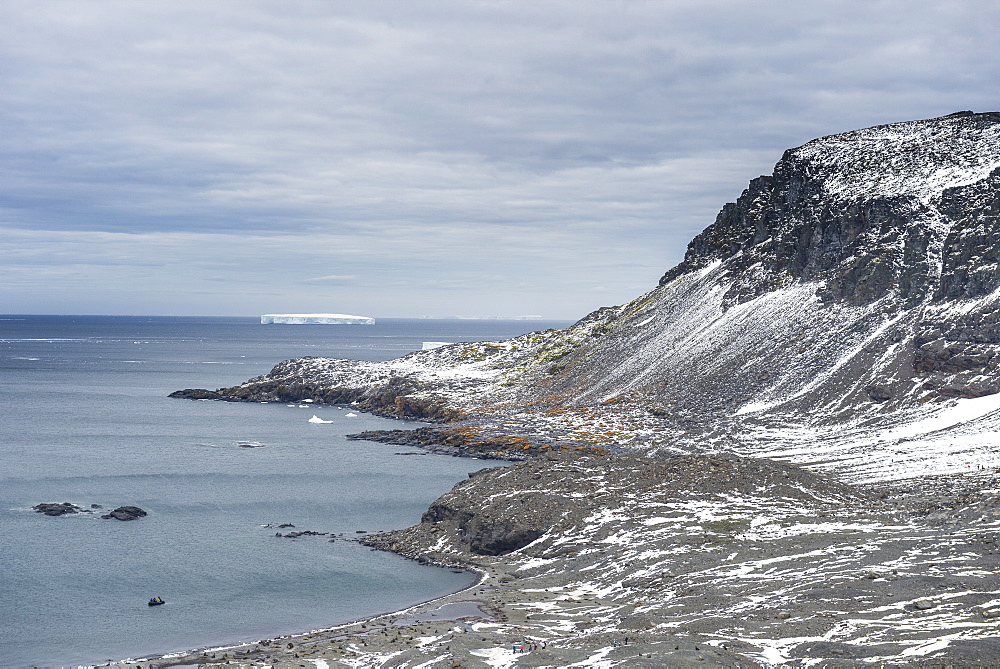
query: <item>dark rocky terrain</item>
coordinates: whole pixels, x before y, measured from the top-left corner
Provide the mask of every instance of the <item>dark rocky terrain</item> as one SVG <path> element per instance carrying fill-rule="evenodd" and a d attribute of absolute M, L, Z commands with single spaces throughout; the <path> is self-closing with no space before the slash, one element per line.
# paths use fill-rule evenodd
<path fill-rule="evenodd" d="M 229 389 L 178 391 L 174 396 L 201 399 L 346 403 L 367 411 L 445 424 L 411 432 L 393 431 L 360 437 L 472 456 L 525 460 L 516 466 L 475 474 L 433 504 L 417 527 L 365 538 L 364 542 L 423 561 L 474 568 L 486 574 L 479 588 L 447 600 L 475 599 L 489 615 L 480 621 L 399 624 L 393 619 L 301 638 L 289 649 L 240 650 L 277 665 L 307 657 L 354 666 L 621 666 L 760 665 L 827 666 L 1000 666 L 998 550 L 1000 391 L 1000 114 L 962 112 L 942 118 L 880 126 L 821 138 L 786 152 L 771 175 L 758 178 L 691 243 L 683 262 L 665 274 L 656 288 L 626 305 L 597 310 L 566 330 L 537 332 L 503 342 L 451 345 L 382 363 L 309 358 L 281 362 L 270 373 Z M 528 639 L 532 653 L 513 653 L 511 643 Z"/>

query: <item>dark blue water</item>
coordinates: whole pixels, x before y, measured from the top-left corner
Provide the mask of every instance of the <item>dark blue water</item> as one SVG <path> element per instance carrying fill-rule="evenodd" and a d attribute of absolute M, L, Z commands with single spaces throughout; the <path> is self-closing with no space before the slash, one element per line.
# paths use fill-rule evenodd
<path fill-rule="evenodd" d="M 373 326 L 260 325 L 256 319 L 0 316 L 0 665 L 60 665 L 99 662 L 314 629 L 404 607 L 471 585 L 473 576 L 429 567 L 329 537 L 275 538 L 277 523 L 356 538 L 358 532 L 400 528 L 417 522 L 427 505 L 470 471 L 492 463 L 439 456 L 398 456 L 401 447 L 345 440 L 342 435 L 363 430 L 401 427 L 401 422 L 353 413 L 347 408 L 186 401 L 166 398 L 176 388 L 228 386 L 266 372 L 279 360 L 311 354 L 382 361 L 420 348 L 422 341 L 490 341 L 564 323 L 480 321 L 384 320 Z M 151 515 L 136 521 L 101 520 L 94 514 L 50 518 L 29 510 L 36 503 L 66 501 L 85 506 L 139 505 Z M 169 603 L 151 609 L 145 602 L 157 594 Z M 307 423 L 314 412 L 332 424 Z"/>

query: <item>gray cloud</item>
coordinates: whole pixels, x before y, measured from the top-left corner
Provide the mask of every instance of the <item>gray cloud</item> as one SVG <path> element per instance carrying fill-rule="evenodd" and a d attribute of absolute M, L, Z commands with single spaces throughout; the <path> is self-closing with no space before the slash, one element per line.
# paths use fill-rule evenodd
<path fill-rule="evenodd" d="M 935 116 L 961 109 L 996 109 L 994 35 L 1000 12 L 993 2 L 843 1 L 748 3 L 731 0 L 652 2 L 319 2 L 214 1 L 157 3 L 11 0 L 0 30 L 0 223 L 5 235 L 0 281 L 0 311 L 236 314 L 311 309 L 408 316 L 436 313 L 526 313 L 568 318 L 639 295 L 681 257 L 685 243 L 754 177 L 769 170 L 783 150 L 818 136 L 878 123 Z"/>

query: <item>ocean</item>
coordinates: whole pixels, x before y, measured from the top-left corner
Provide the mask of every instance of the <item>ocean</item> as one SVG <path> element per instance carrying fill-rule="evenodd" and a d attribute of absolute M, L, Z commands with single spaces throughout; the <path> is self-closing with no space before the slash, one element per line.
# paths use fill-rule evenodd
<path fill-rule="evenodd" d="M 60 666 L 95 663 L 245 641 L 321 628 L 407 607 L 472 585 L 474 575 L 425 566 L 349 541 L 364 533 L 414 525 L 430 502 L 477 468 L 504 464 L 434 455 L 396 455 L 414 449 L 345 439 L 345 433 L 419 425 L 354 412 L 348 407 L 194 401 L 166 398 L 174 389 L 229 386 L 266 372 L 281 359 L 313 355 L 371 360 L 391 359 L 421 348 L 422 341 L 475 341 L 504 339 L 533 330 L 567 326 L 565 322 L 383 319 L 372 325 L 261 325 L 257 318 L 54 316 L 0 316 L 0 666 Z M 30 507 L 50 502 L 103 507 L 91 513 L 48 518 Z M 121 505 L 139 506 L 150 514 L 135 521 L 102 520 L 99 515 Z M 298 530 L 329 533 L 287 540 L 274 534 Z M 153 596 L 162 596 L 165 606 L 146 606 Z M 308 423 L 313 414 L 332 423 Z"/>

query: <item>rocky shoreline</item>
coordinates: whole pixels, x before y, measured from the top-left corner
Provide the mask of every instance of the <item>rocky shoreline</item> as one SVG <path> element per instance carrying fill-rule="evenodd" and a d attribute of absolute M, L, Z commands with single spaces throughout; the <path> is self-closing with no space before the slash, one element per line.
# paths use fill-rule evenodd
<path fill-rule="evenodd" d="M 531 439 L 485 427 L 467 425 L 449 428 L 431 427 L 403 430 L 378 430 L 345 435 L 348 440 L 363 440 L 389 444 L 416 447 L 430 453 L 460 457 L 514 461 L 524 460 L 544 453 L 573 451 L 607 455 L 608 449 L 598 446 L 584 446 L 554 439 Z"/>
<path fill-rule="evenodd" d="M 474 473 L 431 506 L 418 526 L 362 538 L 361 543 L 426 563 L 478 571 L 484 577 L 476 586 L 406 611 L 323 631 L 224 649 L 142 661 L 151 668 L 178 665 L 295 667 L 308 660 L 332 666 L 651 666 L 922 666 L 993 666 L 1000 663 L 1000 480 L 992 471 L 868 486 L 850 485 L 791 465 L 724 454 L 683 456 L 659 461 L 628 455 L 550 453 L 503 468 Z M 448 614 L 450 605 L 463 615 Z"/>

